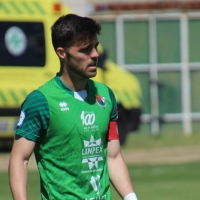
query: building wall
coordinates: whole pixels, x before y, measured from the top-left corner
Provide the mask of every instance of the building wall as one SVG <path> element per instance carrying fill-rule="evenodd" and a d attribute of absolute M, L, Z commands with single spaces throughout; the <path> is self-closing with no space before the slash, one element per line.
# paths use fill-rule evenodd
<path fill-rule="evenodd" d="M 73 13 L 83 16 L 86 16 L 87 14 L 86 9 L 87 11 L 87 0 L 62 0 L 64 3 L 70 7 Z"/>

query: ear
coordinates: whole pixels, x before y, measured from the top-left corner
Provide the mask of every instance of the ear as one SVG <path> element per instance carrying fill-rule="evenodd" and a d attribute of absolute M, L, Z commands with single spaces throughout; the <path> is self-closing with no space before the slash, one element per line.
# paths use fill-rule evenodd
<path fill-rule="evenodd" d="M 63 48 L 62 47 L 58 47 L 56 50 L 56 52 L 58 56 L 60 59 L 64 59 L 66 56 L 66 54 Z"/>

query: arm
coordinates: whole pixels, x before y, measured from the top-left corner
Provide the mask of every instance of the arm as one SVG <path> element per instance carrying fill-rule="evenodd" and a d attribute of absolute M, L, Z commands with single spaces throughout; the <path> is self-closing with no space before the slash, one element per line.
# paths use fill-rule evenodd
<path fill-rule="evenodd" d="M 110 179 L 113 185 L 117 191 L 120 195 L 123 198 L 129 194 L 134 192 L 133 186 L 132 185 L 127 167 L 121 153 L 120 148 L 119 140 L 112 140 L 108 142 L 108 165 L 110 177 Z M 131 198 L 129 199 L 137 200 L 136 196 L 135 198 Z"/>
<path fill-rule="evenodd" d="M 27 168 L 29 159 L 33 151 L 35 144 L 35 142 L 33 142 L 21 137 L 17 138 L 19 136 L 15 136 L 15 137 L 10 157 L 9 164 L 9 176 L 10 186 L 14 200 L 27 200 L 27 194 L 26 190 L 27 184 Z"/>
<path fill-rule="evenodd" d="M 17 124 L 16 135 L 14 141 L 13 146 L 10 157 L 9 166 L 9 175 L 10 185 L 14 200 L 27 200 L 27 194 L 26 190 L 27 184 L 27 172 L 28 162 L 31 155 L 34 149 L 37 139 L 41 137 L 41 133 L 43 133 L 47 130 L 49 122 L 49 110 L 47 101 L 44 95 L 40 91 L 36 90 L 27 96 L 21 107 L 21 113 Z"/>
<path fill-rule="evenodd" d="M 120 147 L 118 130 L 117 125 L 117 121 L 116 121 L 118 117 L 117 110 L 117 106 L 115 98 L 113 92 L 109 89 L 111 100 L 113 106 L 111 114 L 110 121 L 108 129 L 108 144 L 107 148 L 108 158 L 108 167 L 109 171 L 110 179 L 113 185 L 117 191 L 124 200 L 137 200 L 137 198 L 134 192 L 127 167 L 121 153 Z"/>

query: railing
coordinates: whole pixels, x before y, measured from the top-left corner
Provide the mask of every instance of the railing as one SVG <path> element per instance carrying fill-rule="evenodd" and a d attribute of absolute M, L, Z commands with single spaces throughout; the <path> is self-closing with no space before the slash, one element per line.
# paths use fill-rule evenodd
<path fill-rule="evenodd" d="M 151 132 L 155 134 L 159 133 L 160 128 L 159 119 L 159 109 L 158 88 L 158 84 L 153 84 L 153 83 L 158 82 L 158 72 L 163 71 L 179 71 L 181 74 L 181 102 L 182 112 L 177 114 L 173 114 L 167 113 L 162 115 L 162 119 L 167 122 L 171 122 L 178 121 L 182 123 L 183 130 L 185 134 L 192 134 L 192 121 L 200 120 L 200 113 L 191 113 L 190 76 L 190 71 L 195 70 L 200 70 L 200 63 L 189 63 L 188 53 L 189 49 L 188 44 L 188 19 L 200 19 L 200 14 L 196 13 L 165 13 L 163 14 L 136 14 L 118 15 L 116 18 L 116 40 L 117 48 L 116 52 L 117 58 L 117 63 L 130 71 L 135 72 L 149 72 L 151 82 L 150 89 L 151 109 L 151 113 L 142 115 L 142 122 L 151 122 Z M 124 21 L 139 21 L 141 20 L 148 21 L 149 25 L 149 42 L 150 64 L 125 64 L 124 52 L 125 48 L 124 41 Z M 156 20 L 180 20 L 180 49 L 181 59 L 180 63 L 173 63 L 161 64 L 157 62 L 157 56 L 156 33 Z"/>

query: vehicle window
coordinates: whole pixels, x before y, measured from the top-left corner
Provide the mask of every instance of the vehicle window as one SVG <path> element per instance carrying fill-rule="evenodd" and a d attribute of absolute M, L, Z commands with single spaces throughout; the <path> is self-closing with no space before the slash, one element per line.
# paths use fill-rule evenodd
<path fill-rule="evenodd" d="M 44 28 L 43 23 L 37 22 L 0 22 L 0 66 L 10 66 L 31 67 L 29 66 L 43 67 L 45 64 L 46 54 L 45 47 Z"/>

